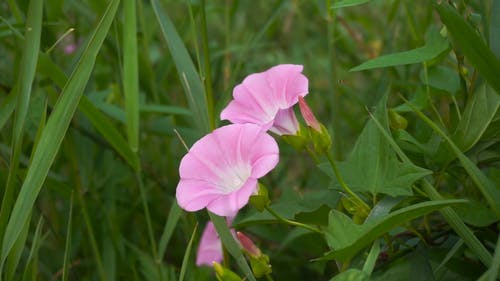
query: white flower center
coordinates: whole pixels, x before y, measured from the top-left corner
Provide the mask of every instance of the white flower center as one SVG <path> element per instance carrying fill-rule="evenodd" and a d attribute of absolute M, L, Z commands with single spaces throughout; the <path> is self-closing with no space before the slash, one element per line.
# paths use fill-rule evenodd
<path fill-rule="evenodd" d="M 225 171 L 220 187 L 224 194 L 228 194 L 241 188 L 250 176 L 251 170 L 249 166 L 244 164 L 238 164 L 237 166 L 233 166 L 229 169 Z"/>

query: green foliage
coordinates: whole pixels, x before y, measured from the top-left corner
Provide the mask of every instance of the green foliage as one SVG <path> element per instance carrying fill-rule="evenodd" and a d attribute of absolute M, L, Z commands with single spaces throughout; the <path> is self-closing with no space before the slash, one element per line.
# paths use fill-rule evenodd
<path fill-rule="evenodd" d="M 407 0 L 379 1 L 360 0 L 314 1 L 174 1 L 91 0 L 7 1 L 0 3 L 0 219 L 0 280 L 197 280 L 405 280 L 497 280 L 500 264 L 500 111 L 500 0 L 424 1 L 417 3 Z M 199 137 L 224 124 L 217 116 L 231 98 L 232 90 L 246 76 L 281 63 L 302 64 L 309 81 L 309 94 L 305 100 L 322 126 L 321 136 L 329 136 L 320 148 L 305 145 L 303 136 L 275 137 L 280 147 L 280 164 L 260 182 L 267 190 L 256 195 L 228 227 L 226 219 L 204 212 L 186 213 L 177 205 L 175 197 L 180 159 Z M 197 267 L 194 262 L 202 228 L 209 219 L 214 222 L 226 252 L 226 259 L 218 269 Z M 247 233 L 266 257 L 257 261 L 244 256 L 233 230 Z M 305 126 L 296 107 L 297 119 Z"/>

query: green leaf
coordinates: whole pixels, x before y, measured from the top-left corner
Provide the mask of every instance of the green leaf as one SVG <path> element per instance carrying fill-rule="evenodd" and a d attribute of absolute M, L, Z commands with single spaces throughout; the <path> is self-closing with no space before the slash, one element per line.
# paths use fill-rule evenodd
<path fill-rule="evenodd" d="M 421 47 L 407 51 L 385 55 L 373 59 L 365 62 L 349 70 L 350 71 L 358 71 L 370 69 L 404 65 L 418 63 L 420 63 L 434 59 L 443 53 L 448 50 L 449 45 L 447 40 L 441 36 L 438 30 L 431 28 L 428 33 L 426 39 L 426 44 Z"/>
<path fill-rule="evenodd" d="M 166 13 L 161 8 L 158 0 L 151 0 L 151 3 L 162 32 L 163 36 L 166 41 L 172 57 L 176 66 L 177 72 L 182 83 L 197 128 L 203 132 L 209 132 L 209 122 L 207 102 L 203 85 L 190 56 L 175 27 Z"/>
<path fill-rule="evenodd" d="M 125 101 L 126 123 L 128 139 L 132 152 L 137 152 L 139 144 L 139 89 L 138 66 L 137 38 L 136 15 L 136 0 L 125 0 L 124 5 L 123 43 L 123 88 L 125 96 Z"/>
<path fill-rule="evenodd" d="M 226 218 L 218 216 L 208 211 L 210 218 L 214 225 L 223 245 L 227 250 L 231 256 L 235 258 L 236 262 L 248 280 L 256 281 L 254 276 L 250 267 L 246 261 L 243 255 L 239 245 L 235 240 L 232 235 L 226 222 Z"/>
<path fill-rule="evenodd" d="M 348 186 L 354 191 L 368 191 L 373 194 L 384 193 L 392 196 L 403 195 L 412 195 L 411 185 L 417 180 L 431 173 L 432 172 L 409 163 L 403 163 L 397 159 L 396 155 L 372 119 L 365 126 L 354 147 L 347 160 L 338 164 L 341 175 Z M 375 114 L 380 122 L 382 122 L 386 128 L 388 123 L 385 104 L 387 96 L 380 101 Z M 321 168 L 334 178 L 333 173 L 328 171 L 328 167 L 322 163 Z"/>
<path fill-rule="evenodd" d="M 445 91 L 452 95 L 456 94 L 460 89 L 460 83 L 459 74 L 454 70 L 448 67 L 440 66 L 436 66 L 428 68 L 428 78 L 426 82 L 425 75 L 425 70 L 424 68 L 420 74 L 420 81 L 425 84 L 427 84 L 432 87 L 439 90 Z"/>
<path fill-rule="evenodd" d="M 335 2 L 331 7 L 332 9 L 336 9 L 346 7 L 359 5 L 367 3 L 371 1 L 372 0 L 340 0 L 342 1 Z"/>
<path fill-rule="evenodd" d="M 436 9 L 440 16 L 442 21 L 446 26 L 448 31 L 450 34 L 455 47 L 459 49 L 467 59 L 477 70 L 492 87 L 498 93 L 500 93 L 500 81 L 499 77 L 500 69 L 500 62 L 486 44 L 484 40 L 476 30 L 468 23 L 465 20 L 457 11 L 448 4 L 444 3 L 436 5 Z"/>
<path fill-rule="evenodd" d="M 473 145 L 477 143 L 492 121 L 500 105 L 500 96 L 493 91 L 489 85 L 482 85 L 474 94 L 471 99 L 468 100 L 463 116 L 458 125 L 456 130 L 451 138 L 460 150 L 464 152 L 470 149 Z"/>
<path fill-rule="evenodd" d="M 95 62 L 96 57 L 111 25 L 120 0 L 115 0 L 110 2 L 109 6 L 95 30 L 73 72 L 62 92 L 61 96 L 54 108 L 42 133 L 39 143 L 34 152 L 32 161 L 27 171 L 26 177 L 12 211 L 3 239 L 1 257 L 1 264 L 5 261 L 17 238 L 27 220 L 46 177 L 58 151 L 67 129 L 89 78 Z"/>
<path fill-rule="evenodd" d="M 415 204 L 395 211 L 386 216 L 374 221 L 360 225 L 355 224 L 352 220 L 340 211 L 334 210 L 330 211 L 329 224 L 325 232 L 326 241 L 333 251 L 321 258 L 321 260 L 334 258 L 343 261 L 348 260 L 354 256 L 361 250 L 367 246 L 381 235 L 389 231 L 395 227 L 401 224 L 428 213 L 453 204 L 464 203 L 468 201 L 462 200 L 441 200 L 439 201 L 431 201 Z"/>
<path fill-rule="evenodd" d="M 370 279 L 368 274 L 361 270 L 352 268 L 340 273 L 333 277 L 330 281 L 369 281 Z"/>

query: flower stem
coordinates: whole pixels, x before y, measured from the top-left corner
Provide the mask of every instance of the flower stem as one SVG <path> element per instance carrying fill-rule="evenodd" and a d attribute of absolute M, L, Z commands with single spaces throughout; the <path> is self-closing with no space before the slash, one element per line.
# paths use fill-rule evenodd
<path fill-rule="evenodd" d="M 265 209 L 278 220 L 285 224 L 289 224 L 290 225 L 299 227 L 304 228 L 316 233 L 322 234 L 322 231 L 317 228 L 301 223 L 287 219 L 283 217 L 277 213 L 268 206 L 266 206 Z"/>
<path fill-rule="evenodd" d="M 350 189 L 344 181 L 342 177 L 334 160 L 329 152 L 325 152 L 325 154 L 330 164 L 339 183 L 344 191 L 354 198 L 354 201 L 361 209 L 365 215 L 368 215 L 370 208 L 361 198 Z"/>

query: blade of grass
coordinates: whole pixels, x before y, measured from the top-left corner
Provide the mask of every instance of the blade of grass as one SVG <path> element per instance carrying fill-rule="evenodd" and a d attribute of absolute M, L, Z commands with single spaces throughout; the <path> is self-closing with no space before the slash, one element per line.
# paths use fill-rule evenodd
<path fill-rule="evenodd" d="M 14 89 L 10 92 L 8 96 L 0 107 L 0 130 L 3 130 L 2 129 L 14 111 L 17 101 L 17 96 L 18 92 L 15 86 Z"/>
<path fill-rule="evenodd" d="M 30 224 L 28 220 L 23 227 L 22 231 L 20 233 L 18 238 L 15 243 L 9 256 L 6 263 L 5 276 L 5 280 L 8 281 L 14 280 L 17 267 L 20 261 L 25 245 L 28 236 Z"/>
<path fill-rule="evenodd" d="M 379 255 L 380 253 L 380 244 L 379 240 L 375 240 L 363 266 L 363 271 L 369 275 L 372 273 Z"/>
<path fill-rule="evenodd" d="M 78 109 L 87 117 L 92 124 L 103 136 L 111 145 L 117 153 L 121 155 L 126 162 L 135 170 L 139 170 L 139 160 L 136 154 L 133 152 L 125 139 L 107 116 L 100 111 L 86 96 L 82 96 L 78 105 Z M 48 75 L 59 87 L 63 88 L 67 81 L 67 78 L 64 72 L 53 62 L 49 56 L 44 53 L 41 53 L 39 67 L 40 72 Z M 172 114 L 177 113 L 176 108 L 171 108 Z M 165 111 L 169 112 L 170 108 L 166 108 Z M 182 114 L 184 112 L 180 110 L 178 114 Z M 159 112 L 162 109 L 158 109 Z"/>
<path fill-rule="evenodd" d="M 492 51 L 499 60 L 500 58 L 500 0 L 493 0 L 491 11 L 489 34 L 489 39 L 490 47 Z"/>
<path fill-rule="evenodd" d="M 92 124 L 104 137 L 111 145 L 135 171 L 139 171 L 140 167 L 138 156 L 134 153 L 129 145 L 118 130 L 112 123 L 107 116 L 105 116 L 86 96 L 82 96 L 79 105 L 78 109 L 90 120 Z"/>
<path fill-rule="evenodd" d="M 43 225 L 44 219 L 43 221 L 43 216 L 41 216 L 38 221 L 35 231 L 33 235 L 33 239 L 31 249 L 28 257 L 26 261 L 26 265 L 24 269 L 23 276 L 23 280 L 28 280 L 29 276 L 29 269 L 31 268 L 33 272 L 33 273 L 37 272 L 33 269 L 32 263 L 36 263 L 37 259 L 36 258 L 38 254 L 39 248 L 43 239 L 41 231 Z M 33 276 L 36 274 L 31 274 Z"/>
<path fill-rule="evenodd" d="M 21 188 L 18 198 L 15 203 L 12 213 L 3 238 L 2 249 L 0 260 L 0 267 L 4 263 L 8 255 L 14 244 L 17 237 L 28 218 L 42 185 L 55 158 L 75 110 L 92 71 L 96 57 L 112 23 L 120 0 L 113 0 L 110 3 L 103 16 L 98 24 L 72 74 L 64 88 L 60 98 L 54 107 L 53 111 L 41 136 L 39 144 L 33 154 L 33 160 L 28 168 L 25 180 Z"/>
<path fill-rule="evenodd" d="M 500 73 L 500 60 L 496 58 L 493 53 L 479 34 L 456 10 L 446 3 L 443 3 L 435 6 L 437 11 L 440 16 L 442 21 L 446 26 L 448 31 L 451 35 L 453 43 L 458 47 L 468 60 L 494 89 L 500 95 L 500 79 L 498 79 L 498 73 Z"/>
<path fill-rule="evenodd" d="M 191 58 L 175 27 L 166 13 L 161 8 L 158 0 L 150 0 L 151 4 L 162 32 L 163 36 L 166 41 L 172 57 L 176 66 L 177 71 L 185 92 L 191 111 L 192 111 L 195 124 L 198 129 L 203 132 L 209 132 L 210 126 L 208 111 L 208 106 L 207 99 L 203 85 L 198 74 Z"/>
<path fill-rule="evenodd" d="M 67 226 L 66 234 L 66 238 L 64 254 L 63 262 L 62 275 L 62 281 L 67 281 L 68 279 L 69 261 L 71 249 L 72 233 L 73 215 L 74 195 L 74 191 L 72 191 L 71 194 L 70 199 L 69 210 Z"/>
<path fill-rule="evenodd" d="M 372 0 L 342 0 L 336 2 L 328 8 L 333 9 L 335 9 L 352 6 L 355 6 L 367 3 L 371 1 Z"/>
<path fill-rule="evenodd" d="M 490 179 L 484 175 L 478 167 L 466 156 L 462 152 L 446 133 L 442 130 L 429 118 L 418 109 L 409 102 L 405 100 L 406 103 L 412 108 L 413 112 L 446 141 L 461 163 L 464 168 L 478 188 L 483 195 L 499 219 L 500 217 L 500 191 Z"/>
<path fill-rule="evenodd" d="M 209 125 L 211 130 L 215 129 L 215 119 L 214 105 L 213 88 L 211 74 L 210 52 L 208 44 L 207 26 L 206 17 L 206 5 L 205 0 L 201 0 L 201 30 L 202 44 L 204 63 L 204 72 L 203 79 L 206 93 L 207 101 L 207 108 L 209 120 Z"/>
<path fill-rule="evenodd" d="M 123 43 L 124 54 L 123 52 L 123 88 L 125 97 L 126 124 L 129 144 L 132 151 L 137 153 L 139 144 L 139 90 L 138 67 L 137 37 L 136 16 L 136 0 L 125 0 L 124 5 Z"/>
<path fill-rule="evenodd" d="M 140 195 L 146 221 L 148 237 L 149 239 L 151 249 L 151 253 L 155 261 L 160 261 L 155 263 L 157 267 L 158 273 L 159 278 L 160 276 L 160 281 L 163 280 L 162 265 L 157 253 L 156 241 L 154 237 L 153 227 L 148 205 L 146 192 L 140 171 L 136 172 L 136 180 L 139 187 Z"/>
<path fill-rule="evenodd" d="M 227 224 L 226 219 L 223 217 L 218 216 L 210 212 L 208 213 L 225 248 L 235 259 L 238 265 L 244 274 L 245 280 L 256 281 L 251 269 L 245 259 L 238 244 L 234 239 Z"/>
<path fill-rule="evenodd" d="M 171 237 L 179 219 L 181 214 L 182 214 L 182 210 L 178 205 L 176 201 L 174 200 L 170 209 L 169 214 L 167 218 L 163 232 L 161 236 L 160 241 L 158 248 L 158 259 L 162 259 L 165 254 L 167 247 L 169 241 Z"/>
<path fill-rule="evenodd" d="M 440 210 L 441 213 L 448 223 L 454 230 L 464 241 L 470 249 L 481 261 L 485 266 L 489 266 L 492 261 L 492 256 L 472 231 L 463 221 L 459 215 L 450 207 L 446 207 Z M 374 116 L 369 112 L 371 118 L 394 150 L 402 161 L 408 163 L 413 163 L 410 159 L 401 149 L 392 137 Z M 422 179 L 421 182 L 424 190 L 431 200 L 442 200 L 444 199 L 434 187 L 426 179 Z"/>
<path fill-rule="evenodd" d="M 32 0 L 29 4 L 22 58 L 18 79 L 14 88 L 18 90 L 17 97 L 13 128 L 11 154 L 9 170 L 2 200 L 2 205 L 0 211 L 0 239 L 4 237 L 15 194 L 15 185 L 23 140 L 23 134 L 26 116 L 28 111 L 29 104 L 36 67 L 40 45 L 41 30 L 43 13 L 43 1 Z M 4 262 L 0 261 L 0 270 Z M 21 228 L 24 223 L 19 226 Z"/>
<path fill-rule="evenodd" d="M 77 197 L 79 204 L 81 208 L 82 214 L 87 231 L 88 238 L 90 242 L 92 251 L 95 261 L 98 273 L 101 280 L 105 281 L 107 280 L 101 256 L 94 233 L 94 232 L 85 201 L 80 190 L 77 190 Z"/>
<path fill-rule="evenodd" d="M 194 228 L 190 239 L 186 249 L 185 252 L 183 259 L 179 276 L 179 281 L 183 281 L 187 268 L 189 262 L 190 252 L 191 254 L 191 249 L 193 245 L 194 239 L 195 238 L 198 226 L 198 224 L 197 222 Z"/>
<path fill-rule="evenodd" d="M 488 281 L 492 281 L 499 280 L 497 279 L 500 273 L 500 234 L 497 239 L 494 256 L 493 263 L 489 269 L 489 272 Z"/>

